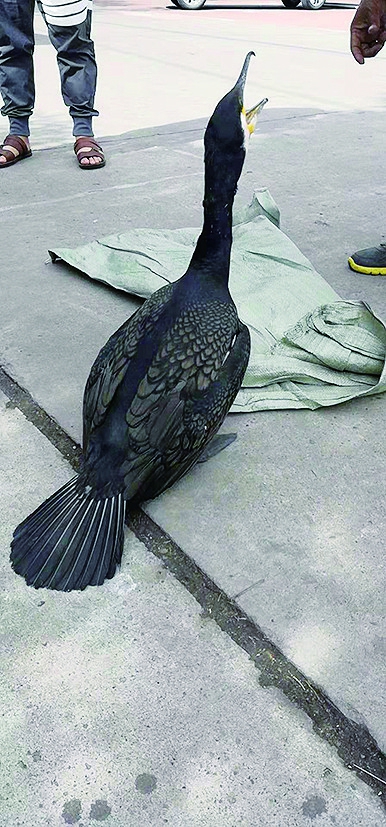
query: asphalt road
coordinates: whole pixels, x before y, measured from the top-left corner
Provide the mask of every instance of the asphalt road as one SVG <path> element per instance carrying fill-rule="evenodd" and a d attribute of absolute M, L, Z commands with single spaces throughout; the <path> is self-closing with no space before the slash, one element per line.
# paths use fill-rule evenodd
<path fill-rule="evenodd" d="M 225 89 L 232 84 L 245 53 L 253 48 L 257 58 L 251 66 L 246 98 L 252 105 L 264 96 L 268 96 L 270 110 L 287 107 L 295 111 L 309 107 L 324 111 L 375 110 L 386 103 L 386 57 L 382 54 L 362 67 L 357 65 L 349 52 L 348 35 L 353 6 L 327 6 L 316 12 L 301 9 L 287 10 L 281 3 L 273 4 L 270 0 L 263 6 L 208 3 L 200 12 L 184 12 L 171 5 L 143 1 L 106 3 L 100 0 L 95 7 L 93 30 L 99 69 L 97 101 L 100 117 L 95 127 L 101 136 L 206 117 Z M 50 146 L 71 139 L 70 124 L 61 100 L 54 51 L 49 43 L 43 22 L 37 13 L 36 28 L 39 38 L 35 59 L 37 95 L 36 115 L 32 126 L 35 147 Z"/>

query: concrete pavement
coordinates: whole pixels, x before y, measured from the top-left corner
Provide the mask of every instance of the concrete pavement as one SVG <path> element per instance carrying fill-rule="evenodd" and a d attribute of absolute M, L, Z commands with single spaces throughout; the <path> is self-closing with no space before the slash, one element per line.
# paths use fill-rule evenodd
<path fill-rule="evenodd" d="M 5 780 L 0 823 L 6 827 L 23 827 L 104 821 L 113 827 L 147 824 L 304 827 L 309 823 L 382 826 L 386 821 L 381 801 L 386 776 L 379 749 L 385 750 L 384 499 L 383 396 L 320 412 L 280 412 L 230 417 L 225 429 L 238 430 L 238 441 L 210 462 L 204 464 L 144 510 L 161 528 L 159 536 L 145 516 L 136 525 L 137 539 L 128 531 L 122 570 L 108 585 L 79 594 L 63 595 L 29 589 L 9 570 L 8 549 L 13 526 L 74 472 L 41 431 L 43 412 L 58 422 L 56 445 L 65 452 L 61 429 L 79 442 L 81 430 L 81 396 L 89 368 L 103 342 L 137 306 L 135 300 L 88 280 L 63 265 L 45 264 L 50 246 L 74 246 L 130 226 L 200 226 L 202 190 L 202 136 L 206 120 L 187 120 L 118 135 L 114 123 L 103 144 L 109 157 L 106 169 L 87 175 L 77 169 L 70 145 L 37 150 L 29 161 L 1 173 L 2 254 L 0 268 L 2 291 L 1 365 L 13 381 L 30 393 L 32 401 L 3 379 L 12 402 L 1 399 L 2 479 L 6 481 L 2 525 L 2 696 L 1 761 Z M 248 201 L 254 188 L 267 185 L 281 208 L 283 228 L 343 297 L 365 300 L 386 319 L 384 280 L 352 275 L 345 263 L 348 252 L 383 238 L 385 187 L 379 171 L 384 145 L 384 111 L 327 112 L 316 105 L 294 110 L 271 104 L 251 145 L 238 195 L 240 205 Z M 47 138 L 48 145 L 63 139 L 59 121 Z M 356 777 L 352 764 L 361 767 L 373 790 Z M 37 114 L 37 131 L 42 137 L 48 121 Z"/>
<path fill-rule="evenodd" d="M 381 827 L 386 821 L 381 802 L 371 790 L 344 766 L 334 750 L 312 732 L 311 722 L 275 688 L 261 689 L 253 661 L 202 610 L 197 602 L 131 533 L 126 538 L 123 570 L 105 586 L 70 595 L 29 589 L 11 571 L 6 557 L 12 526 L 41 498 L 68 479 L 71 472 L 58 451 L 0 394 L 0 410 L 4 449 L 1 455 L 1 475 L 5 485 L 1 531 L 2 675 L 0 682 L 1 716 L 0 734 L 2 781 L 1 824 L 5 827 L 58 827 L 69 823 L 91 827 L 100 820 L 110 827 L 169 825 L 174 827 L 259 826 L 307 827 L 311 824 L 333 824 L 342 827 Z"/>

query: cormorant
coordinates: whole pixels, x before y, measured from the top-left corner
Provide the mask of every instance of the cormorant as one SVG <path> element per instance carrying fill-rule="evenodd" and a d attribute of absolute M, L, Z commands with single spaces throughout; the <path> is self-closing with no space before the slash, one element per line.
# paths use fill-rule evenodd
<path fill-rule="evenodd" d="M 248 52 L 236 85 L 217 105 L 205 132 L 205 165 L 204 224 L 187 271 L 179 280 L 158 290 L 111 337 L 97 356 L 86 384 L 83 403 L 83 457 L 81 471 L 20 524 L 14 532 L 11 554 L 12 567 L 30 585 L 66 591 L 99 584 L 113 576 L 122 556 L 125 508 L 155 497 L 174 483 L 196 462 L 221 425 L 240 387 L 249 360 L 250 340 L 248 328 L 240 321 L 228 288 L 232 230 L 232 207 L 246 152 L 247 141 L 266 98 L 250 111 L 245 110 L 243 100 L 247 71 L 252 53 Z"/>

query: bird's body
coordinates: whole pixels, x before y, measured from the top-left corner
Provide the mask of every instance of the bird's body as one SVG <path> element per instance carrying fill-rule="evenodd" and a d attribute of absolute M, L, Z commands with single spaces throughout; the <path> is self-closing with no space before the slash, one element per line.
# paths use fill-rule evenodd
<path fill-rule="evenodd" d="M 220 102 L 206 130 L 204 225 L 187 271 L 179 280 L 160 289 L 147 300 L 138 311 L 113 334 L 100 352 L 92 368 L 85 388 L 83 408 L 83 455 L 81 473 L 44 503 L 15 530 L 11 558 L 14 569 L 32 585 L 64 590 L 79 589 L 102 582 L 113 575 L 122 555 L 125 503 L 133 505 L 156 496 L 174 483 L 195 463 L 222 423 L 239 389 L 248 363 L 250 343 L 248 328 L 240 321 L 228 288 L 229 267 L 232 238 L 232 205 L 245 154 L 232 148 L 232 132 L 220 151 L 216 141 L 216 115 Z M 249 54 L 238 82 L 244 84 Z"/>
<path fill-rule="evenodd" d="M 154 497 L 170 485 L 193 464 L 209 440 L 219 428 L 237 392 L 248 361 L 249 349 L 249 333 L 240 323 L 232 300 L 216 298 L 208 302 L 190 294 L 188 285 L 181 281 L 158 291 L 114 336 L 100 353 L 92 369 L 86 388 L 84 400 L 84 470 L 82 476 L 99 496 L 109 496 L 122 491 L 126 500 L 133 503 Z M 229 362 L 232 343 L 237 338 L 240 359 L 229 377 Z"/>

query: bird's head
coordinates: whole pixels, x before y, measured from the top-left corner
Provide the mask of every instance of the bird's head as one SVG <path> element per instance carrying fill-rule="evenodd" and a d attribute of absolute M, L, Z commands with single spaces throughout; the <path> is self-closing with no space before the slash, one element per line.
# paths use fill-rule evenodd
<path fill-rule="evenodd" d="M 253 108 L 246 110 L 244 104 L 244 90 L 250 59 L 255 53 L 251 50 L 246 57 L 240 74 L 234 86 L 218 103 L 208 123 L 204 138 L 206 159 L 214 161 L 215 157 L 220 161 L 231 161 L 238 178 L 241 172 L 250 136 L 254 131 L 258 115 L 267 101 L 266 97 Z"/>

